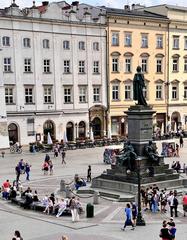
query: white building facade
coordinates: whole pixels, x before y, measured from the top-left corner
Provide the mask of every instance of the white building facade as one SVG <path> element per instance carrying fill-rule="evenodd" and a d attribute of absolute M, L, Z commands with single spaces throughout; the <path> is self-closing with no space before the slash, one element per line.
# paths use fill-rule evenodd
<path fill-rule="evenodd" d="M 22 144 L 27 144 L 41 138 L 41 141 L 46 141 L 47 133 L 50 132 L 52 139 L 60 141 L 66 137 L 69 142 L 79 138 L 89 137 L 90 129 L 92 125 L 95 136 L 103 136 L 106 134 L 107 122 L 106 109 L 107 111 L 107 103 L 106 56 L 106 45 L 105 14 L 104 10 L 84 4 L 74 2 L 70 5 L 63 1 L 51 3 L 43 2 L 41 6 L 35 6 L 35 4 L 30 8 L 21 10 L 14 1 L 10 7 L 0 10 L 0 26 L 1 30 L 0 35 L 0 47 L 2 50 L 0 54 L 1 62 L 1 76 L 3 80 L 5 96 L 1 95 L 1 103 L 5 98 L 9 140 L 20 142 Z"/>

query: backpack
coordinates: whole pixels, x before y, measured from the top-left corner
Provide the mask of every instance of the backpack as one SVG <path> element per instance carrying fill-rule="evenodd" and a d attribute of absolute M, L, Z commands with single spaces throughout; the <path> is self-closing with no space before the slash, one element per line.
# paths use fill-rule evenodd
<path fill-rule="evenodd" d="M 179 202 L 178 204 L 178 199 L 175 197 L 174 196 L 173 203 L 174 206 L 178 206 Z"/>

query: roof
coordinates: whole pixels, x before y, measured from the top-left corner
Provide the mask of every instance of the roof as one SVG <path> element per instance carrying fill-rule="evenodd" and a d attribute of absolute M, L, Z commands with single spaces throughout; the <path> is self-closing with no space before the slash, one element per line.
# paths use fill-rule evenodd
<path fill-rule="evenodd" d="M 147 9 L 157 7 L 164 7 L 170 9 L 182 11 L 187 11 L 187 7 L 180 6 L 174 5 L 165 4 L 161 4 L 159 5 L 155 5 L 147 7 L 144 8 Z"/>
<path fill-rule="evenodd" d="M 125 16 L 132 16 L 137 17 L 150 18 L 165 19 L 169 19 L 167 17 L 159 14 L 149 12 L 145 10 L 138 11 L 136 10 L 129 10 L 113 8 L 105 8 L 107 12 L 108 15 L 112 15 Z"/>

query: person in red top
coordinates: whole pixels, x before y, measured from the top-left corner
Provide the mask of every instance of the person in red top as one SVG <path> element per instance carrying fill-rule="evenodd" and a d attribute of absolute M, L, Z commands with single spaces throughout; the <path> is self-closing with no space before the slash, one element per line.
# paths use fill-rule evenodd
<path fill-rule="evenodd" d="M 2 195 L 3 193 L 3 198 L 6 199 L 8 199 L 9 195 L 10 186 L 11 186 L 8 179 L 3 183 L 2 188 L 3 186 L 3 191 Z"/>
<path fill-rule="evenodd" d="M 183 206 L 184 216 L 185 218 L 185 214 L 187 211 L 187 191 L 183 197 L 183 202 L 182 200 Z"/>

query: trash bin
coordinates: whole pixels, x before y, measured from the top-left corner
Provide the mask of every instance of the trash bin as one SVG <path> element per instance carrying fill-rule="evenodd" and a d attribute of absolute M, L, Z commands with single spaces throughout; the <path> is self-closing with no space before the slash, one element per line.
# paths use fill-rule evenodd
<path fill-rule="evenodd" d="M 94 206 L 90 203 L 88 203 L 86 207 L 86 214 L 87 218 L 91 218 L 94 217 Z"/>

